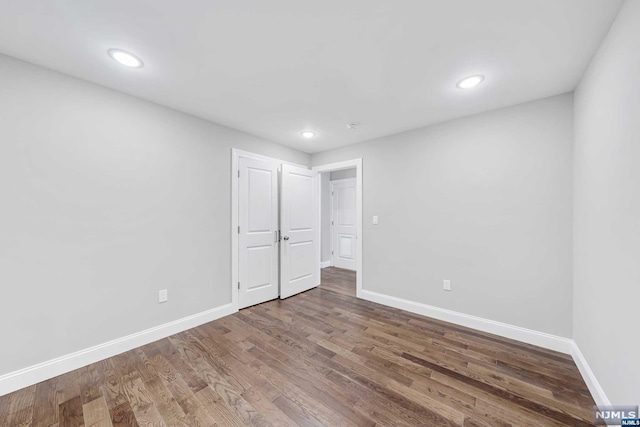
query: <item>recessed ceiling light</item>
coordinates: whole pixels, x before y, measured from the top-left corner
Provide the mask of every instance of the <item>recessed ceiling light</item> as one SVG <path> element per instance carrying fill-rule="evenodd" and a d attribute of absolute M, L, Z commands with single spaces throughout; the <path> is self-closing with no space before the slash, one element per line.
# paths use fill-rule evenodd
<path fill-rule="evenodd" d="M 300 134 L 304 137 L 307 138 L 311 138 L 315 136 L 315 132 L 311 131 L 304 131 Z"/>
<path fill-rule="evenodd" d="M 143 63 L 141 59 L 134 55 L 128 52 L 124 51 L 120 49 L 109 49 L 108 53 L 110 57 L 119 63 L 125 66 L 133 68 L 139 68 L 143 67 Z"/>
<path fill-rule="evenodd" d="M 476 86 L 481 83 L 484 79 L 484 75 L 472 75 L 474 76 L 470 76 L 463 79 L 457 83 L 457 87 L 463 89 L 467 89 L 472 88 Z"/>

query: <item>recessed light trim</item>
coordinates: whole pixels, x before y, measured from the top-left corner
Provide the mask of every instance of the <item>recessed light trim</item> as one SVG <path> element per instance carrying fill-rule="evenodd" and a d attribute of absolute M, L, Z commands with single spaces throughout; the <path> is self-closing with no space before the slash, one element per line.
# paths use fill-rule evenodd
<path fill-rule="evenodd" d="M 303 131 L 302 133 L 301 131 L 301 136 L 305 137 L 306 138 L 311 138 L 315 136 L 315 132 L 311 131 Z"/>
<path fill-rule="evenodd" d="M 478 74 L 479 75 L 474 75 L 466 77 L 458 82 L 456 86 L 461 89 L 469 89 L 475 87 L 481 83 L 486 78 L 482 75 Z"/>
<path fill-rule="evenodd" d="M 108 54 L 111 58 L 120 64 L 132 68 L 142 68 L 144 64 L 142 60 L 135 55 L 129 52 L 119 49 L 109 49 Z"/>

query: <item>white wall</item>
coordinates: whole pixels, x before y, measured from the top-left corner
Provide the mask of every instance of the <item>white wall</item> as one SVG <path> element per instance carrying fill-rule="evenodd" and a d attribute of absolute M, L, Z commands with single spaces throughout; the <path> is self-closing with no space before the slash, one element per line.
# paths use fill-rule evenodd
<path fill-rule="evenodd" d="M 0 231 L 0 280 L 2 291 L 0 314 L 3 343 L 11 343 L 0 350 L 0 375 L 196 313 L 230 303 L 230 168 L 232 147 L 308 165 L 310 156 L 209 122 L 4 56 L 0 56 L 0 193 L 2 197 Z M 157 304 L 158 289 L 169 289 L 169 303 Z"/>
<path fill-rule="evenodd" d="M 574 336 L 575 340 L 612 404 L 639 404 L 640 400 L 640 379 L 638 334 L 640 325 L 638 306 L 640 299 L 640 82 L 638 78 L 640 74 L 640 1 L 627 1 L 599 50 L 593 59 L 575 93 L 575 169 Z"/>
<path fill-rule="evenodd" d="M 566 94 L 312 155 L 313 166 L 363 157 L 364 236 L 363 289 L 566 337 L 572 334 L 572 94 Z M 452 292 L 442 291 L 442 279 L 452 280 Z M 371 225 L 371 215 L 380 215 L 380 226 Z"/>

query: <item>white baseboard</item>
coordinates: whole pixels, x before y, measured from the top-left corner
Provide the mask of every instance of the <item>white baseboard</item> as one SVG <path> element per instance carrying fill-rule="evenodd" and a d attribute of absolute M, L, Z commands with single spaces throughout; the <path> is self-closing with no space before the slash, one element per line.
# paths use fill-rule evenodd
<path fill-rule="evenodd" d="M 585 357 L 584 357 L 575 341 L 572 341 L 572 356 L 595 402 L 599 406 L 611 406 L 611 403 L 605 393 L 587 362 Z"/>
<path fill-rule="evenodd" d="M 366 290 L 362 290 L 358 295 L 359 298 L 389 306 L 440 320 L 475 329 L 571 355 L 583 378 L 596 404 L 602 406 L 611 406 L 610 401 L 574 340 L 516 326 L 423 304 Z"/>
<path fill-rule="evenodd" d="M 567 354 L 572 354 L 574 343 L 571 339 L 491 320 L 462 313 L 378 293 L 366 290 L 362 290 L 358 297 L 367 300 L 444 321 L 490 333 Z"/>
<path fill-rule="evenodd" d="M 0 376 L 0 396 L 57 376 L 158 340 L 179 332 L 204 324 L 237 312 L 231 303 L 171 322 L 73 353 L 14 372 Z M 528 329 L 411 301 L 365 290 L 358 293 L 359 298 L 460 325 L 561 352 L 571 354 L 597 405 L 609 406 L 610 402 L 576 343 L 570 339 Z"/>
<path fill-rule="evenodd" d="M 321 268 L 325 268 L 333 266 L 331 264 L 331 260 L 328 261 L 321 261 L 320 266 Z"/>
<path fill-rule="evenodd" d="M 231 314 L 238 310 L 230 303 L 225 305 L 136 333 L 95 346 L 16 371 L 0 376 L 0 396 L 4 395 L 96 362 L 147 344 Z"/>

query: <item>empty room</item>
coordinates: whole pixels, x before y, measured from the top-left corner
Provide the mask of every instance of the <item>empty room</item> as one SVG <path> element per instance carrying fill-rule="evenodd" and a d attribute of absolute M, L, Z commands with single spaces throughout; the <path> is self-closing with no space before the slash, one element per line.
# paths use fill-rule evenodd
<path fill-rule="evenodd" d="M 0 11 L 0 426 L 456 426 L 460 427 L 640 425 L 640 357 L 638 306 L 640 299 L 640 0 L 325 0 L 321 1 L 141 0 L 3 0 Z"/>

